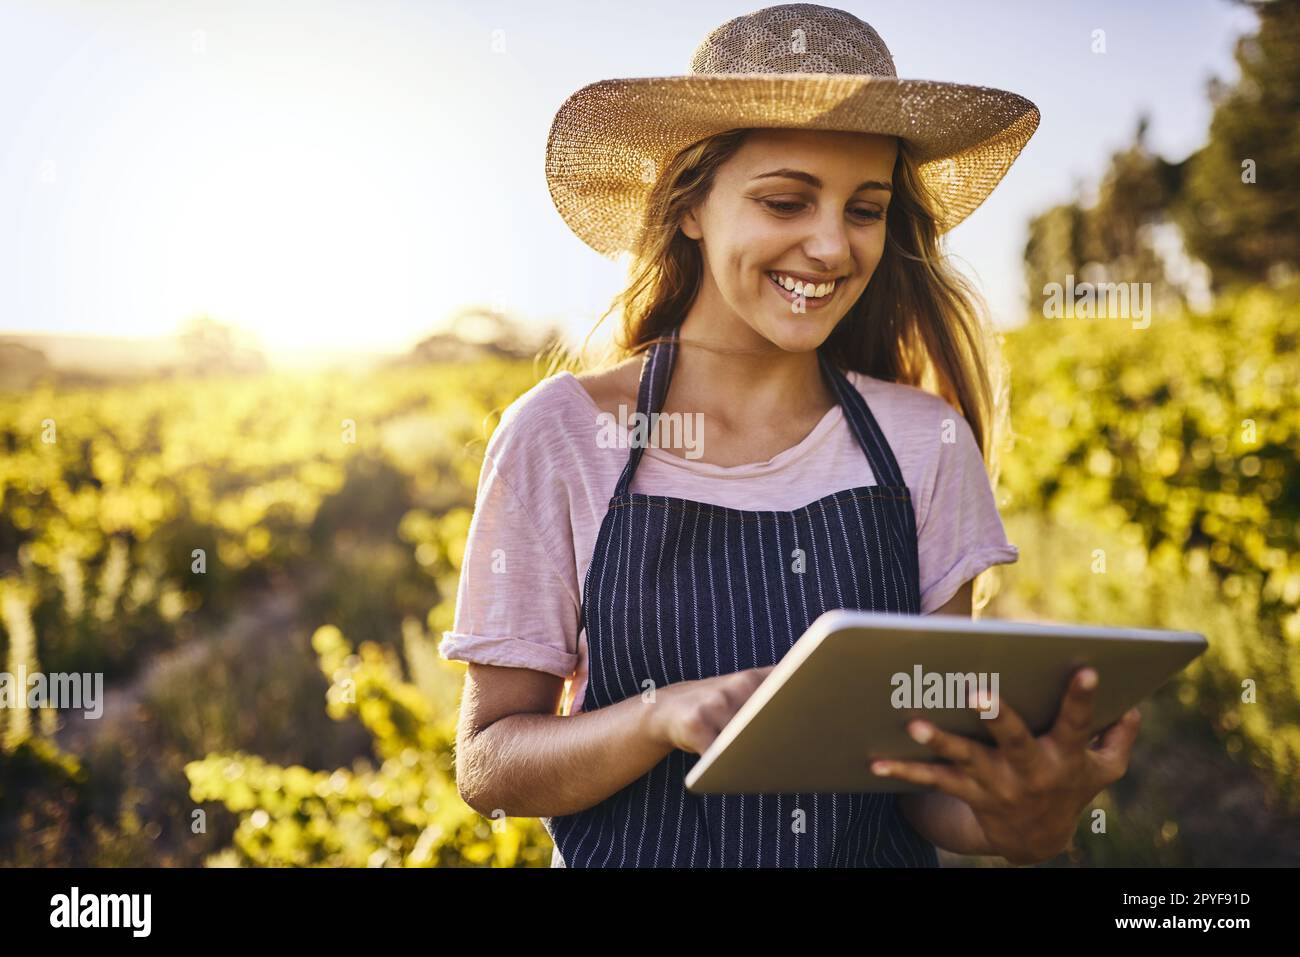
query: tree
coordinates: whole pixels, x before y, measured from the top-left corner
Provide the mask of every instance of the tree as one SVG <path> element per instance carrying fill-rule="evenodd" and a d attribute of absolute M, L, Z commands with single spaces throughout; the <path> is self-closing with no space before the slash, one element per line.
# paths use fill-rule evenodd
<path fill-rule="evenodd" d="M 1196 275 L 1185 268 L 1183 251 L 1169 238 L 1177 231 L 1167 210 L 1182 188 L 1184 165 L 1171 163 L 1150 152 L 1145 142 L 1148 118 L 1140 117 L 1131 146 L 1113 155 L 1091 206 L 1080 197 L 1052 208 L 1031 220 L 1024 258 L 1030 303 L 1041 300 L 1046 283 L 1063 283 L 1071 273 L 1079 282 L 1151 282 L 1153 300 L 1160 308 L 1172 308 L 1200 298 Z"/>
<path fill-rule="evenodd" d="M 267 363 L 261 352 L 249 341 L 251 337 L 235 326 L 215 320 L 207 316 L 199 316 L 186 321 L 178 333 L 185 355 L 184 369 L 188 373 L 253 373 L 265 371 Z"/>
<path fill-rule="evenodd" d="M 1172 212 L 1183 230 L 1189 250 L 1211 268 L 1216 290 L 1226 285 L 1288 279 L 1300 266 L 1300 166 L 1300 0 L 1243 3 L 1256 11 L 1261 19 L 1258 33 L 1238 39 L 1235 56 L 1242 74 L 1234 88 L 1212 80 L 1209 91 L 1215 104 L 1208 144 L 1189 159 L 1186 187 Z"/>

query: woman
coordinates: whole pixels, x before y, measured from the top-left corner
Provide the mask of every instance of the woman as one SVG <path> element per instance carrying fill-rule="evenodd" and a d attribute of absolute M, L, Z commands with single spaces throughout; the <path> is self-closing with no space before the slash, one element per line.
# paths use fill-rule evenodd
<path fill-rule="evenodd" d="M 943 262 L 937 239 L 987 197 L 1038 124 L 1032 103 L 1002 91 L 896 79 L 888 50 L 872 28 L 843 11 L 801 3 L 764 9 L 715 29 L 696 52 L 690 77 L 596 83 L 567 100 L 551 129 L 547 175 L 558 210 L 578 235 L 603 254 L 633 253 L 632 281 L 623 295 L 623 362 L 578 376 L 567 371 L 548 377 L 509 407 L 488 447 L 458 593 L 455 627 L 440 645 L 444 656 L 469 662 L 458 741 L 457 781 L 463 798 L 484 815 L 541 816 L 555 841 L 557 866 L 937 866 L 936 847 L 1027 862 L 1049 859 L 1066 847 L 1080 812 L 1100 789 L 1122 775 L 1137 725 L 1134 711 L 1091 748 L 1087 728 L 1096 673 L 1078 674 L 1051 733 L 1035 739 L 1005 702 L 990 724 L 996 748 L 912 722 L 912 734 L 953 763 L 873 762 L 871 770 L 930 786 L 916 793 L 689 795 L 682 782 L 695 761 L 809 624 L 829 608 L 972 615 L 974 577 L 1019 555 L 1006 540 L 987 471 L 995 445 L 984 335 L 971 292 Z M 660 425 L 700 423 L 666 441 Z"/>

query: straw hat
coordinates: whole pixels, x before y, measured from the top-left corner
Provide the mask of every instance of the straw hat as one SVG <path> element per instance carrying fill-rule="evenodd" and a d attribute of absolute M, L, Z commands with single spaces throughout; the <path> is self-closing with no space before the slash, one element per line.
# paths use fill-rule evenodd
<path fill-rule="evenodd" d="M 940 202 L 940 232 L 946 232 L 965 219 L 995 188 L 1038 126 L 1040 114 L 1033 102 L 1013 93 L 980 86 L 898 78 L 889 50 L 873 27 L 842 10 L 806 3 L 772 6 L 735 18 L 712 31 L 696 49 L 686 76 L 602 80 L 588 85 L 567 98 L 552 122 L 546 150 L 546 175 L 551 196 L 562 218 L 581 239 L 604 256 L 614 258 L 635 248 L 650 191 L 669 162 L 684 148 L 711 135 L 738 128 L 765 127 L 864 132 L 898 136 L 912 143 L 922 176 Z"/>

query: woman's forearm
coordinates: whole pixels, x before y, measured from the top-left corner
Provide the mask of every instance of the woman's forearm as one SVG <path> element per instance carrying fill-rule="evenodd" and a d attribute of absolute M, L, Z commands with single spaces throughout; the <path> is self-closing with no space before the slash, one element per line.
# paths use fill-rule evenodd
<path fill-rule="evenodd" d="M 960 799 L 941 792 L 929 790 L 905 793 L 899 797 L 900 808 L 915 830 L 924 838 L 937 846 L 954 853 L 969 855 L 991 855 L 997 853 L 990 848 L 969 806 Z"/>
<path fill-rule="evenodd" d="M 467 782 L 466 802 L 487 817 L 499 810 L 509 817 L 549 817 L 574 813 L 591 807 L 645 775 L 674 749 L 656 739 L 649 721 L 652 704 L 635 695 L 610 706 L 566 716 L 534 713 L 513 714 L 499 719 L 473 736 L 458 756 L 463 780 Z"/>

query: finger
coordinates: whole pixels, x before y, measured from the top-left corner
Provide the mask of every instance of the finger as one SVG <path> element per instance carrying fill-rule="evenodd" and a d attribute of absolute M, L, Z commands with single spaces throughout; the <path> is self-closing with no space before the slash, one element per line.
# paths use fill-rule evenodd
<path fill-rule="evenodd" d="M 1134 740 L 1141 723 L 1141 715 L 1138 707 L 1133 707 L 1119 719 L 1111 724 L 1103 733 L 1101 737 L 1100 746 L 1104 748 L 1115 742 L 1118 742 L 1126 727 L 1130 729 Z"/>
<path fill-rule="evenodd" d="M 696 715 L 683 730 L 683 750 L 702 755 L 713 743 L 729 720 L 729 715 L 720 716 L 717 712 L 705 709 Z"/>
<path fill-rule="evenodd" d="M 1102 747 L 1102 743 L 1111 732 L 1124 721 L 1125 716 L 1121 716 L 1120 718 L 1095 732 L 1090 738 L 1089 747 L 1094 750 Z"/>
<path fill-rule="evenodd" d="M 1086 750 L 1091 735 L 1089 731 L 1093 718 L 1094 705 L 1099 676 L 1095 669 L 1085 666 L 1074 673 L 1053 726 L 1048 735 L 1063 749 Z"/>
<path fill-rule="evenodd" d="M 946 758 L 977 780 L 988 784 L 991 778 L 992 752 L 986 745 L 969 738 L 941 730 L 929 722 L 919 719 L 910 722 L 907 728 L 909 735 L 919 743 L 924 745 L 940 757 Z"/>
<path fill-rule="evenodd" d="M 707 748 L 712 742 L 733 719 L 748 697 L 751 689 L 747 687 L 740 687 L 733 681 L 725 681 L 719 683 L 700 699 L 696 707 L 691 728 L 691 743 L 698 743 L 703 739 Z"/>
<path fill-rule="evenodd" d="M 1138 708 L 1132 708 L 1106 732 L 1097 748 L 1088 753 L 1095 772 L 1104 784 L 1109 784 L 1122 778 L 1126 772 L 1132 747 L 1140 730 L 1141 716 Z"/>
<path fill-rule="evenodd" d="M 881 777 L 899 779 L 936 789 L 968 802 L 979 801 L 984 791 L 975 779 L 956 767 L 939 764 L 880 759 L 869 762 L 871 772 Z"/>
<path fill-rule="evenodd" d="M 733 711 L 738 710 L 766 678 L 769 669 L 757 668 L 752 668 L 730 674 L 720 681 L 718 687 L 727 700 L 728 707 Z"/>
<path fill-rule="evenodd" d="M 996 741 L 999 751 L 1017 771 L 1026 771 L 1036 763 L 1040 746 L 1033 733 L 1014 709 L 996 694 L 989 696 L 985 693 L 980 699 L 981 721 L 986 723 L 989 731 Z"/>

